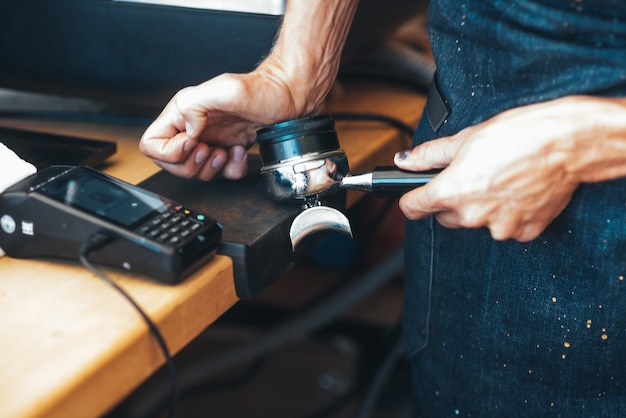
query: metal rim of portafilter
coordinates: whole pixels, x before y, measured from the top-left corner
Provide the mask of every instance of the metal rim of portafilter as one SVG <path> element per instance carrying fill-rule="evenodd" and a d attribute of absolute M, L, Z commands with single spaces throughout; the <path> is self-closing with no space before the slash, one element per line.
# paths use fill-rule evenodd
<path fill-rule="evenodd" d="M 340 148 L 333 118 L 328 115 L 315 115 L 298 119 L 281 122 L 260 129 L 257 133 L 257 140 L 262 163 L 261 176 L 269 196 L 275 201 L 285 203 L 289 202 L 302 204 L 305 208 L 293 221 L 290 230 L 290 239 L 294 250 L 300 241 L 311 234 L 323 230 L 336 230 L 352 237 L 350 224 L 345 215 L 339 210 L 324 205 L 323 200 L 324 195 L 337 191 L 340 187 L 341 181 L 349 172 L 348 160 L 344 152 Z"/>
<path fill-rule="evenodd" d="M 336 190 L 342 178 L 349 174 L 348 158 L 340 148 L 333 118 L 328 115 L 316 115 L 298 119 L 281 122 L 260 129 L 257 133 L 257 139 L 262 162 L 261 173 L 270 196 L 276 201 L 285 202 L 304 202 L 312 206 L 318 205 L 319 197 Z"/>

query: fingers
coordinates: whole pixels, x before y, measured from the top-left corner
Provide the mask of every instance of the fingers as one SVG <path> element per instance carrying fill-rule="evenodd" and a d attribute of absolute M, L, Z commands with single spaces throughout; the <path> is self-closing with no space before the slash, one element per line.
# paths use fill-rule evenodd
<path fill-rule="evenodd" d="M 560 212 L 563 204 L 558 205 L 552 210 L 547 209 L 538 214 L 530 214 L 523 210 L 518 210 L 503 205 L 480 201 L 471 203 L 466 202 L 461 198 L 456 198 L 450 195 L 444 198 L 444 194 L 432 187 L 434 180 L 430 183 L 406 194 L 399 201 L 400 208 L 407 218 L 413 220 L 420 219 L 433 215 L 439 224 L 449 229 L 465 228 L 470 229 L 487 228 L 494 240 L 503 241 L 511 239 L 521 242 L 527 242 L 537 238 Z"/>
<path fill-rule="evenodd" d="M 247 156 L 246 149 L 242 146 L 233 146 L 230 151 L 228 160 L 223 169 L 223 177 L 230 179 L 236 179 L 243 178 L 247 173 Z"/>
<path fill-rule="evenodd" d="M 224 178 L 235 180 L 242 178 L 247 174 L 247 156 L 245 148 L 241 146 L 235 146 L 228 151 L 218 148 L 212 150 L 211 155 L 207 158 L 205 163 L 199 168 L 199 172 L 194 177 L 207 181 L 215 177 L 220 171 Z"/>
<path fill-rule="evenodd" d="M 399 168 L 414 171 L 421 171 L 436 168 L 442 168 L 448 166 L 456 154 L 460 140 L 455 136 L 453 137 L 446 137 L 431 141 L 426 142 L 410 150 L 402 151 L 395 154 L 394 158 L 394 162 Z"/>
<path fill-rule="evenodd" d="M 182 89 L 176 94 L 153 123 L 146 130 L 142 136 L 139 146 L 141 152 L 153 160 L 160 167 L 178 176 L 210 180 L 223 170 L 224 177 L 234 179 L 243 177 L 247 171 L 246 148 L 241 145 L 234 145 L 239 139 L 232 133 L 242 131 L 245 137 L 248 132 L 233 123 L 229 131 L 219 130 L 225 122 L 212 122 L 211 130 L 207 128 L 208 120 L 206 103 L 201 100 L 209 89 L 204 85 Z"/>
<path fill-rule="evenodd" d="M 437 205 L 429 195 L 430 187 L 434 180 L 431 180 L 431 184 L 427 184 L 421 187 L 415 189 L 403 195 L 399 201 L 399 206 L 404 215 L 410 220 L 418 220 L 439 212 L 445 209 L 438 204 Z"/>
<path fill-rule="evenodd" d="M 201 180 L 208 181 L 214 178 L 221 173 L 225 178 L 232 179 L 239 179 L 243 177 L 247 174 L 247 156 L 245 148 L 241 146 L 235 146 L 230 151 L 219 148 L 212 148 L 204 143 L 198 143 L 194 149 L 182 161 L 172 162 L 156 159 L 153 160 L 158 166 L 175 175 L 188 178 L 196 178 Z"/>
<path fill-rule="evenodd" d="M 204 129 L 207 123 L 207 109 L 203 104 L 207 93 L 203 84 L 198 86 L 188 87 L 178 91 L 171 101 L 171 106 L 175 109 L 171 111 L 180 116 L 182 122 L 181 130 L 184 130 L 189 138 L 196 139 L 200 136 L 200 134 Z"/>
<path fill-rule="evenodd" d="M 151 126 L 143 135 L 139 143 L 139 148 L 141 152 L 149 158 L 167 163 L 177 163 L 185 160 L 197 147 L 197 142 L 189 138 L 184 132 L 175 134 L 172 136 L 163 136 L 154 129 L 150 130 Z"/>
<path fill-rule="evenodd" d="M 153 158 L 153 160 L 158 166 L 175 175 L 188 178 L 197 178 L 203 180 L 210 180 L 218 174 L 227 161 L 227 152 L 219 148 L 210 148 L 207 144 L 201 143 L 197 143 L 193 149 L 188 154 L 184 154 L 183 158 L 175 161 L 168 161 L 171 159 L 165 159 Z"/>
<path fill-rule="evenodd" d="M 164 163 L 178 163 L 184 161 L 193 152 L 198 142 L 196 138 L 190 136 L 186 130 L 186 124 L 183 115 L 178 111 L 175 100 L 172 99 L 157 118 L 148 127 L 144 132 L 139 143 L 139 148 L 142 153 L 156 161 L 160 161 Z"/>
<path fill-rule="evenodd" d="M 411 150 L 407 150 L 396 153 L 394 157 L 394 162 L 399 168 L 412 171 L 422 171 L 437 168 L 443 168 L 448 166 L 456 153 L 458 142 L 454 137 L 445 137 L 435 140 L 426 142 L 416 147 Z M 446 206 L 442 205 L 440 192 L 438 196 L 433 196 L 432 191 L 441 190 L 437 188 L 437 177 L 425 185 L 410 192 L 405 194 L 400 200 L 400 208 L 408 219 L 415 220 L 446 210 Z"/>
<path fill-rule="evenodd" d="M 206 142 L 218 142 L 222 145 L 238 143 L 249 140 L 249 135 L 243 135 L 247 138 L 240 137 L 245 132 L 249 133 L 250 129 L 241 128 L 242 121 L 246 127 L 254 123 L 249 108 L 256 109 L 263 109 L 263 106 L 255 107 L 253 103 L 254 98 L 246 88 L 246 77 L 234 74 L 223 74 L 198 85 L 181 89 L 172 99 L 172 105 L 184 121 L 184 129 L 190 138 L 202 140 Z M 257 131 L 253 128 L 252 133 Z"/>

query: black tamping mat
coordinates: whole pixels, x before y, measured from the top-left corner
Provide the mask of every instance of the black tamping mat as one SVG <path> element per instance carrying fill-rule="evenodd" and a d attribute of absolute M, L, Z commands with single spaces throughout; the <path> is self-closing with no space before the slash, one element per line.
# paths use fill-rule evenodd
<path fill-rule="evenodd" d="M 293 253 L 289 236 L 289 231 L 292 221 L 302 211 L 302 206 L 297 204 L 285 204 L 272 201 L 265 190 L 260 175 L 253 175 L 240 180 L 229 180 L 220 178 L 207 182 L 175 176 L 164 171 L 160 171 L 138 185 L 190 208 L 204 213 L 216 219 L 223 226 L 222 241 L 218 247 L 218 254 L 229 256 L 233 261 L 234 284 L 237 296 L 242 299 L 249 299 L 258 295 L 273 282 L 284 274 L 323 238 L 324 233 L 316 233 L 304 239 Z M 345 191 L 329 196 L 325 203 L 340 210 L 345 208 Z"/>

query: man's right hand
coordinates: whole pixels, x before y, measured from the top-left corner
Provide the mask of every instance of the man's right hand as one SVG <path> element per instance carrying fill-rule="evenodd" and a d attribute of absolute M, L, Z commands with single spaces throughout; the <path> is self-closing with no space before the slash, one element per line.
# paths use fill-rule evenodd
<path fill-rule="evenodd" d="M 147 129 L 140 140 L 140 150 L 162 168 L 179 176 L 209 180 L 221 171 L 226 178 L 234 179 L 243 177 L 247 171 L 246 149 L 254 142 L 258 128 L 277 121 L 298 116 L 290 105 L 289 91 L 277 81 L 265 82 L 265 75 L 257 74 L 266 70 L 261 69 L 245 75 L 223 74 L 202 84 L 180 90 L 171 100 L 152 124 Z"/>

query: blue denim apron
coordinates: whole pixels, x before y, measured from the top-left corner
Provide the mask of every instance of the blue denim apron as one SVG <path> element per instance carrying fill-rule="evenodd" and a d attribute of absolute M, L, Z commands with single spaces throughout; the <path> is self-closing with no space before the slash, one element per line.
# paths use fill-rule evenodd
<path fill-rule="evenodd" d="M 407 223 L 407 270 L 405 288 L 405 330 L 414 379 L 415 416 L 431 417 L 626 417 L 626 178 L 595 184 L 580 185 L 567 209 L 538 238 L 529 243 L 495 242 L 487 230 L 448 230 L 431 219 Z M 510 108 L 574 94 L 626 96 L 626 0 L 535 0 L 529 1 L 431 0 L 430 17 L 431 42 L 437 65 L 436 83 L 446 113 L 424 114 L 415 138 L 415 143 L 449 135 Z"/>

